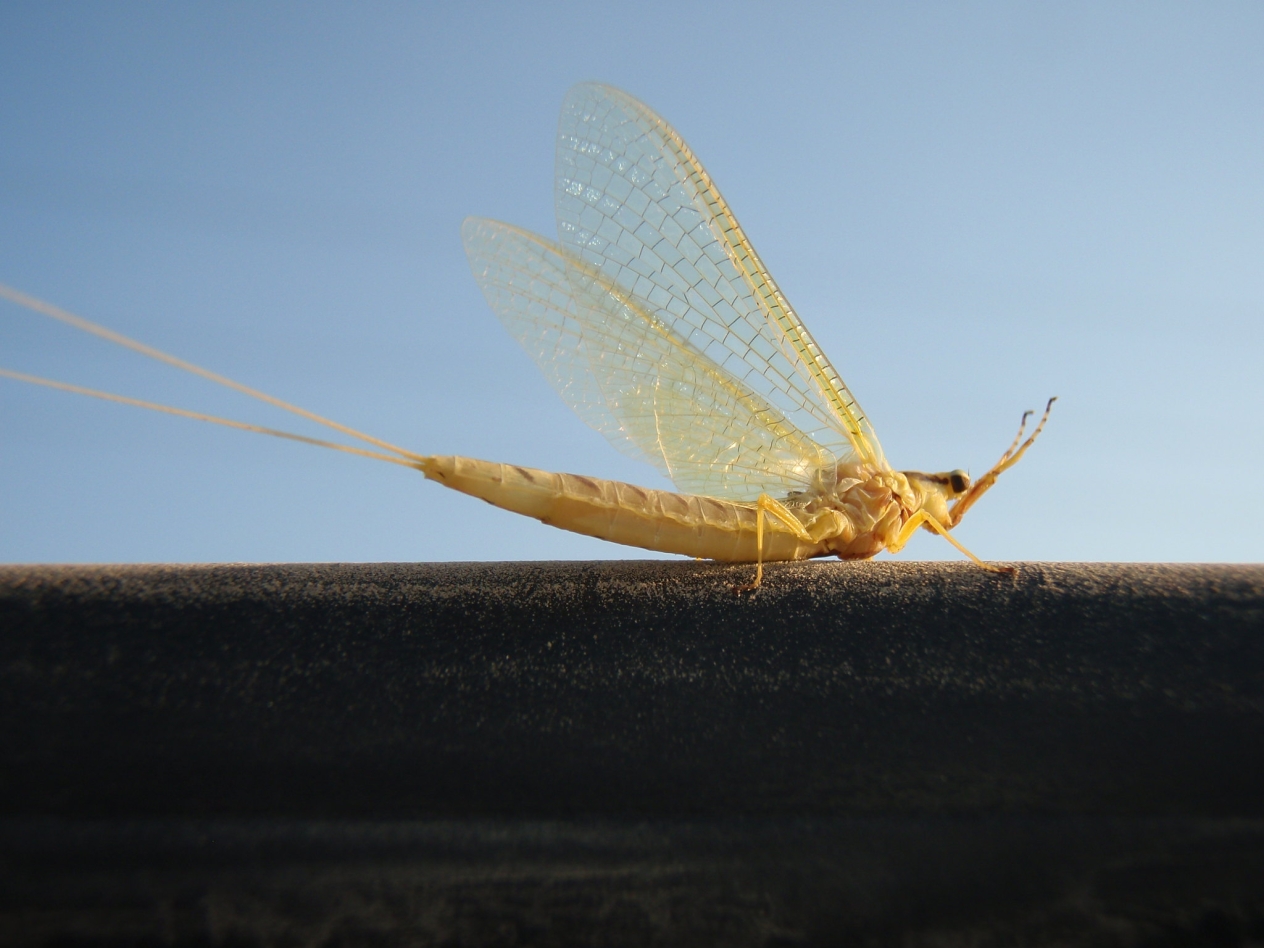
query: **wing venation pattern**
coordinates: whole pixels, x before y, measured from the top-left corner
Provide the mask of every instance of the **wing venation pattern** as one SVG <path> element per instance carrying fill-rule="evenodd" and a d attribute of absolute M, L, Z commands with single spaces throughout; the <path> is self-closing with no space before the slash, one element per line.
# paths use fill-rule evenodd
<path fill-rule="evenodd" d="M 640 286 L 647 298 L 613 283 L 603 271 L 581 260 L 575 253 L 546 239 L 499 222 L 470 217 L 461 231 L 473 271 L 493 310 L 566 401 L 588 423 L 628 454 L 649 461 L 685 492 L 752 501 L 763 491 L 779 497 L 806 487 L 835 470 L 835 456 L 786 419 L 784 414 L 731 370 L 749 370 L 724 347 L 701 350 L 653 311 L 655 294 L 664 306 L 672 304 L 652 282 Z"/>
<path fill-rule="evenodd" d="M 571 90 L 563 106 L 558 138 L 555 200 L 560 239 L 615 284 L 648 304 L 653 314 L 780 411 L 791 422 L 838 457 L 885 464 L 876 435 L 864 413 L 767 272 L 708 174 L 676 131 L 648 107 L 619 90 L 596 84 L 583 84 Z"/>

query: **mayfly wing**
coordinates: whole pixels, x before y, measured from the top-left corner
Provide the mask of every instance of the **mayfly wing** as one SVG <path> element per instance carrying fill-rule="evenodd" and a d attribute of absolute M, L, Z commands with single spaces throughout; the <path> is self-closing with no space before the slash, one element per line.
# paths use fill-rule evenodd
<path fill-rule="evenodd" d="M 690 344 L 638 299 L 615 285 L 567 249 L 543 237 L 494 221 L 469 217 L 461 230 L 472 269 L 493 310 L 578 415 L 627 453 L 650 462 L 684 491 L 753 501 L 762 491 L 781 496 L 808 486 L 820 470 L 832 470 L 833 455 L 785 419 L 785 415 Z"/>
<path fill-rule="evenodd" d="M 769 275 L 712 180 L 679 134 L 651 109 L 624 92 L 599 84 L 585 83 L 570 89 L 563 106 L 558 133 L 555 200 L 561 242 L 604 273 L 611 282 L 650 304 L 654 315 L 780 410 L 784 416 L 841 460 L 859 460 L 885 465 L 878 440 L 863 411 Z"/>

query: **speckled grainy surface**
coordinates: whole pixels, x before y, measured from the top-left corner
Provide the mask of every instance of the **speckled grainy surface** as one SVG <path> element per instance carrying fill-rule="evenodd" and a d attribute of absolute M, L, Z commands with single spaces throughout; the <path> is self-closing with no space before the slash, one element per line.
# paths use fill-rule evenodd
<path fill-rule="evenodd" d="M 758 594 L 738 600 L 731 591 L 751 570 L 688 562 L 399 565 L 8 567 L 0 569 L 0 747 L 7 763 L 0 812 L 56 814 L 355 817 L 796 815 L 922 812 L 1036 812 L 1264 816 L 1264 567 L 1027 564 L 1012 578 L 957 564 L 816 563 L 773 567 Z"/>
<path fill-rule="evenodd" d="M 92 943 L 653 944 L 1250 944 L 1264 937 L 1264 566 L 1023 564 L 1014 577 L 943 563 L 818 563 L 773 566 L 755 596 L 732 595 L 750 568 L 657 561 L 605 563 L 0 567 L 0 940 L 7 944 Z"/>

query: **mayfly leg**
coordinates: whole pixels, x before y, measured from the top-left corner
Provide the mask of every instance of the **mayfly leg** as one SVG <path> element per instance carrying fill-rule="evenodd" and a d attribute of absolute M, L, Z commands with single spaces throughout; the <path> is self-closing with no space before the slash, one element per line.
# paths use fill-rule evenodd
<path fill-rule="evenodd" d="M 1006 450 L 998 461 L 997 466 L 1008 460 L 1014 453 L 1018 447 L 1023 437 L 1026 427 L 1029 418 L 1034 414 L 1034 410 L 1028 410 L 1024 412 L 1020 421 L 1020 427 L 1012 443 Z"/>
<path fill-rule="evenodd" d="M 956 501 L 951 509 L 949 522 L 946 526 L 950 529 L 957 526 L 966 512 L 988 489 L 995 484 L 1000 475 L 1019 461 L 1039 436 L 1050 416 L 1052 404 L 1057 400 L 1056 396 L 1049 399 L 1041 419 L 1029 437 L 1019 446 L 1028 419 L 1033 412 L 1029 411 L 1024 413 L 1018 434 L 1011 445 L 996 464 L 982 477 L 972 485 L 965 495 Z"/>
<path fill-rule="evenodd" d="M 814 542 L 812 537 L 790 510 L 769 495 L 761 493 L 756 503 L 757 570 L 754 580 L 750 583 L 735 587 L 734 594 L 739 594 L 757 589 L 762 582 L 764 543 L 764 527 L 765 517 L 777 520 L 790 529 L 795 536 L 808 543 Z"/>
<path fill-rule="evenodd" d="M 919 527 L 927 526 L 946 540 L 980 567 L 989 571 L 1001 573 L 1015 573 L 1014 568 L 997 566 L 985 562 L 951 535 L 948 528 L 923 509 L 914 514 L 904 525 L 894 541 L 888 545 L 888 551 L 893 554 L 899 552 Z"/>

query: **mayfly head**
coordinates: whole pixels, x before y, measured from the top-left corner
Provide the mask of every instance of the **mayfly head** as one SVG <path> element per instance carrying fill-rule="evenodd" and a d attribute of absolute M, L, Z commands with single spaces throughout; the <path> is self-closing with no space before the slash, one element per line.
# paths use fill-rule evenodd
<path fill-rule="evenodd" d="M 959 469 L 948 472 L 932 473 L 909 471 L 902 472 L 914 491 L 916 509 L 923 510 L 940 523 L 946 523 L 950 516 L 947 503 L 958 499 L 967 493 L 972 486 L 970 476 L 965 472 Z"/>

